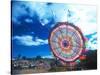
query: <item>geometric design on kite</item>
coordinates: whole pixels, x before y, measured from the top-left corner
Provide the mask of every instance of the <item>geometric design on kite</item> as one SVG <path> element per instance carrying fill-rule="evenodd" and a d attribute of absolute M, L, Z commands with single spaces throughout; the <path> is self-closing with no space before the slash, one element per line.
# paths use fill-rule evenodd
<path fill-rule="evenodd" d="M 84 38 L 80 29 L 72 24 L 70 23 L 64 22 L 60 22 L 56 24 L 56 28 L 55 26 L 51 31 L 49 38 L 49 43 L 52 51 L 55 56 L 61 60 L 67 62 L 71 62 L 75 60 L 81 55 L 82 51 L 84 48 Z"/>

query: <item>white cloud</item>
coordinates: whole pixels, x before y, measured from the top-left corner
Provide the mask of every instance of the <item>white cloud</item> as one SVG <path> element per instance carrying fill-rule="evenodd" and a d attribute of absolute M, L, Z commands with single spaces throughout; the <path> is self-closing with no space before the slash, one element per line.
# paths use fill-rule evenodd
<path fill-rule="evenodd" d="M 45 40 L 37 38 L 37 36 L 33 41 L 33 37 L 29 35 L 25 35 L 21 36 L 14 36 L 13 39 L 14 40 L 18 41 L 17 42 L 17 44 L 28 46 L 36 46 L 41 45 L 48 44 L 48 40 Z"/>
<path fill-rule="evenodd" d="M 44 58 L 51 58 L 51 59 L 55 57 L 52 55 L 48 55 L 46 56 L 41 56 Z"/>
<path fill-rule="evenodd" d="M 91 36 L 91 37 L 87 42 L 86 49 L 91 50 L 96 50 L 97 48 L 97 33 Z"/>
<path fill-rule="evenodd" d="M 40 22 L 42 25 L 43 26 L 44 26 L 49 23 L 49 20 L 47 19 L 42 19 L 44 20 L 40 20 Z"/>
<path fill-rule="evenodd" d="M 49 7 L 47 7 L 46 3 L 39 3 L 29 2 L 28 5 L 29 6 L 31 11 L 35 11 L 37 14 L 39 18 L 38 18 L 41 24 L 44 26 L 49 23 L 52 18 L 52 13 L 50 9 L 49 11 Z M 37 6 L 38 6 L 38 7 L 37 8 Z"/>
<path fill-rule="evenodd" d="M 15 23 L 20 24 L 21 21 L 19 19 L 21 16 L 28 15 L 28 11 L 27 13 L 26 8 L 27 7 L 23 6 L 23 2 L 18 2 L 20 3 L 13 4 L 12 9 L 12 21 Z M 24 5 L 25 5 L 25 4 L 24 3 Z"/>
<path fill-rule="evenodd" d="M 35 10 L 39 17 L 39 19 L 40 23 L 44 26 L 50 22 L 53 17 L 55 21 L 56 22 L 66 22 L 67 20 L 67 12 L 68 8 L 67 10 L 67 4 L 61 4 L 55 3 L 49 6 L 45 4 L 47 3 L 36 3 L 32 2 L 28 4 L 30 5 L 29 6 L 32 11 Z M 37 8 L 37 6 L 38 6 L 38 7 Z M 63 8 L 62 9 L 62 7 L 63 7 Z"/>
<path fill-rule="evenodd" d="M 27 19 L 29 18 L 25 19 L 25 22 L 30 23 L 34 22 L 31 20 L 33 19 Z"/>
<path fill-rule="evenodd" d="M 81 29 L 84 35 L 92 34 L 92 33 L 96 32 L 97 29 L 96 18 L 98 18 L 96 17 L 96 7 L 95 6 L 84 6 L 84 5 L 69 5 L 69 9 L 71 12 L 73 12 L 73 13 L 70 13 L 72 15 L 71 17 L 68 17 L 68 22 L 71 22 L 73 23 Z M 74 13 L 74 14 L 73 13 Z"/>
<path fill-rule="evenodd" d="M 52 17 L 53 16 L 55 20 L 55 22 L 66 22 L 68 18 L 67 17 L 67 12 L 68 14 L 67 10 L 68 10 L 67 4 L 63 5 L 64 4 L 56 4 L 52 5 L 51 9 L 53 13 Z M 63 8 L 62 9 L 62 7 L 63 7 Z"/>

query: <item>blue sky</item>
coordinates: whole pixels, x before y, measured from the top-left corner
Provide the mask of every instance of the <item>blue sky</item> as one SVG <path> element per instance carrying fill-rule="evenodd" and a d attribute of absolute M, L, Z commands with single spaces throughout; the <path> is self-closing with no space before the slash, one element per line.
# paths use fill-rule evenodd
<path fill-rule="evenodd" d="M 48 38 L 51 30 L 55 25 L 58 22 L 67 22 L 65 21 L 72 23 L 77 26 L 82 30 L 84 36 L 88 38 L 88 40 L 87 49 L 92 50 L 98 49 L 97 48 L 97 31 L 96 21 L 97 23 L 96 14 L 96 6 L 80 5 L 69 4 L 45 3 L 28 2 L 20 1 L 12 1 L 12 14 L 11 18 L 12 26 L 12 57 L 15 57 L 20 54 L 23 56 L 32 57 L 39 55 L 44 56 L 42 57 L 52 56 L 52 54 L 50 48 L 48 44 Z"/>

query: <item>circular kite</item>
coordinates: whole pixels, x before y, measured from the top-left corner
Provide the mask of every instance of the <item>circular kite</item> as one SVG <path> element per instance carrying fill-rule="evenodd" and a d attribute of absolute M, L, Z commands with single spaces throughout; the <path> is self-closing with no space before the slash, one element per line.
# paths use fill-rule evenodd
<path fill-rule="evenodd" d="M 81 54 L 84 47 L 84 38 L 80 29 L 72 24 L 70 23 L 64 22 L 60 22 L 62 23 L 58 22 L 60 23 L 56 24 L 56 28 L 55 26 L 51 31 L 49 39 L 49 43 L 52 51 L 55 56 L 61 60 L 67 62 L 71 62 L 77 59 Z"/>

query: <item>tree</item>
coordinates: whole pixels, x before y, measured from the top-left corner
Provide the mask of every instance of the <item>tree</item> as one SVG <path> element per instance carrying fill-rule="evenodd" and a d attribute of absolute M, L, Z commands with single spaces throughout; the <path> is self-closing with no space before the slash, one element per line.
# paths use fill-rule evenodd
<path fill-rule="evenodd" d="M 23 56 L 22 59 L 25 60 L 28 58 L 25 56 Z"/>
<path fill-rule="evenodd" d="M 36 55 L 36 60 L 38 60 L 42 59 L 42 58 L 39 54 L 37 57 Z"/>
<path fill-rule="evenodd" d="M 18 53 L 17 60 L 21 59 L 21 54 L 19 54 Z"/>

